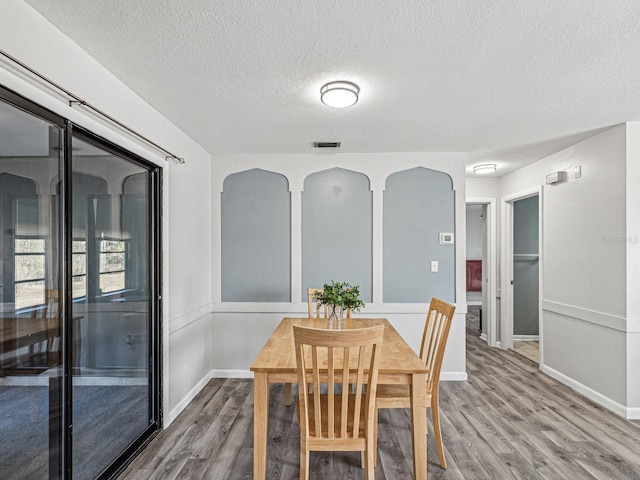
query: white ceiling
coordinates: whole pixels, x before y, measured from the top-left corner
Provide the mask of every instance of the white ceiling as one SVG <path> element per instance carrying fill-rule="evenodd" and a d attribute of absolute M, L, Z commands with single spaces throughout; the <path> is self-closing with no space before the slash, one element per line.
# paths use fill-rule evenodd
<path fill-rule="evenodd" d="M 640 120 L 640 3 L 636 0 L 395 0 L 99 0 L 25 0 L 210 153 L 311 153 L 313 141 L 342 141 L 341 152 L 469 151 L 469 165 L 488 160 L 499 164 L 498 176 L 617 123 Z M 361 87 L 360 101 L 350 109 L 334 110 L 319 103 L 319 87 L 331 80 L 351 80 Z"/>

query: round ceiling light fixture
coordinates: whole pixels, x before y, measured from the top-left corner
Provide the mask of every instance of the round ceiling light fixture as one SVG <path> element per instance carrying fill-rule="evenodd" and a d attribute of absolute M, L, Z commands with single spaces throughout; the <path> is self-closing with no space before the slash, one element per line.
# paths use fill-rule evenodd
<path fill-rule="evenodd" d="M 487 174 L 495 172 L 497 167 L 496 164 L 480 164 L 473 167 L 473 172 L 476 174 L 482 175 L 483 174 Z"/>
<path fill-rule="evenodd" d="M 354 83 L 346 81 L 336 81 L 325 84 L 320 90 L 322 103 L 333 108 L 345 108 L 351 106 L 358 102 L 359 87 Z"/>

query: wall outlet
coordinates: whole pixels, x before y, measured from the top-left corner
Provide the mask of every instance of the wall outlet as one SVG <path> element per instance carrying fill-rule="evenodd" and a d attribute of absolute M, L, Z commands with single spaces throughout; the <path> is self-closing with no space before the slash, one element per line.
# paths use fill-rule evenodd
<path fill-rule="evenodd" d="M 438 261 L 431 261 L 431 272 L 438 272 Z"/>

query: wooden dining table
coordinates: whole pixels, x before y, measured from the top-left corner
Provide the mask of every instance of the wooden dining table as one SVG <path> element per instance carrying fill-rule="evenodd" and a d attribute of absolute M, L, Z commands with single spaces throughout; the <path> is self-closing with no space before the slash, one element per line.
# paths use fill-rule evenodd
<path fill-rule="evenodd" d="M 378 384 L 402 384 L 410 386 L 411 396 L 411 417 L 415 479 L 427 479 L 427 429 L 425 376 L 428 370 L 424 363 L 388 321 L 383 318 L 347 318 L 345 322 L 344 329 L 361 328 L 378 325 L 385 325 L 378 380 Z M 297 383 L 297 372 L 292 325 L 300 325 L 315 328 L 326 328 L 327 320 L 314 318 L 284 318 L 273 333 L 257 356 L 250 368 L 254 375 L 254 479 L 266 479 L 268 421 L 269 413 L 269 387 L 271 383 Z"/>
<path fill-rule="evenodd" d="M 21 317 L 2 317 L 0 320 L 0 353 L 5 353 L 17 350 L 23 347 L 32 345 L 53 336 L 60 336 L 60 319 L 37 318 Z"/>

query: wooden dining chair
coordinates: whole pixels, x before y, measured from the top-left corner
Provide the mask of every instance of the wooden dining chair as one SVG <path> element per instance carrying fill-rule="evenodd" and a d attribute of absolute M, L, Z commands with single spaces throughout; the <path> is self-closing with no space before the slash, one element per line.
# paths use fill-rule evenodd
<path fill-rule="evenodd" d="M 420 356 L 427 366 L 429 371 L 426 377 L 426 388 L 427 400 L 432 410 L 433 425 L 436 444 L 442 469 L 446 469 L 446 463 L 440 425 L 439 412 L 439 380 L 444 353 L 449 332 L 455 310 L 455 306 L 437 298 L 433 297 L 430 304 L 425 324 L 420 351 Z M 376 426 L 377 430 L 377 409 L 384 408 L 410 408 L 410 394 L 409 387 L 405 385 L 379 385 L 377 393 Z"/>
<path fill-rule="evenodd" d="M 366 479 L 374 480 L 375 444 L 376 393 L 380 352 L 385 327 L 380 325 L 373 327 L 345 330 L 314 329 L 293 325 L 298 381 L 298 385 L 309 385 L 311 388 L 300 388 L 297 403 L 297 415 L 300 428 L 300 479 L 305 480 L 309 479 L 309 457 L 311 451 L 362 451 Z M 353 393 L 345 386 L 354 383 L 357 387 Z M 366 391 L 361 387 L 366 384 Z"/>
<path fill-rule="evenodd" d="M 62 297 L 61 290 L 55 289 L 46 289 L 44 293 L 44 303 L 40 308 L 36 309 L 32 312 L 32 319 L 41 323 L 42 329 L 47 332 L 47 336 L 41 342 L 31 345 L 27 363 L 35 367 L 48 368 L 61 364 L 61 353 Z"/>
<path fill-rule="evenodd" d="M 327 318 L 328 316 L 328 309 L 327 305 L 321 305 L 315 298 L 316 293 L 325 291 L 321 288 L 307 288 L 308 312 L 309 318 Z M 346 318 L 351 318 L 351 309 L 347 309 L 346 314 Z M 321 308 L 323 313 L 322 317 L 320 315 Z"/>
<path fill-rule="evenodd" d="M 315 295 L 317 293 L 323 292 L 323 288 L 308 288 L 307 290 L 308 318 L 327 318 L 328 310 L 326 305 L 322 305 L 316 300 Z M 323 313 L 322 317 L 320 315 L 322 309 Z"/>

